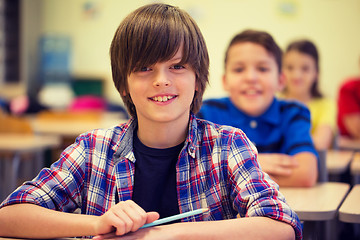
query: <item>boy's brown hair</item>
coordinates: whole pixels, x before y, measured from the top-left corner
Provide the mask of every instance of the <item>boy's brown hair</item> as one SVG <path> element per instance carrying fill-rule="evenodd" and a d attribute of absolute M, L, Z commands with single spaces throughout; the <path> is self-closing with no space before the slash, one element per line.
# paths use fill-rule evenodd
<path fill-rule="evenodd" d="M 225 53 L 225 67 L 226 67 L 228 55 L 228 50 L 229 52 L 230 47 L 238 43 L 250 42 L 253 43 L 258 44 L 264 47 L 267 51 L 269 53 L 273 56 L 277 64 L 279 73 L 281 73 L 282 61 L 282 51 L 281 49 L 270 34 L 266 32 L 262 31 L 252 30 L 246 30 L 234 36 L 229 45 Z"/>
<path fill-rule="evenodd" d="M 113 81 L 127 108 L 129 113 L 132 117 L 136 117 L 136 109 L 129 94 L 127 79 L 131 73 L 143 67 L 147 67 L 159 62 L 170 60 L 176 53 L 180 46 L 183 46 L 183 55 L 180 64 L 189 64 L 195 72 L 196 78 L 196 89 L 193 101 L 191 105 L 191 111 L 197 113 L 201 106 L 203 94 L 208 83 L 209 67 L 209 58 L 205 41 L 195 21 L 184 11 L 176 7 L 165 4 L 150 4 L 139 8 L 127 16 L 120 24 L 111 43 L 110 52 Z"/>

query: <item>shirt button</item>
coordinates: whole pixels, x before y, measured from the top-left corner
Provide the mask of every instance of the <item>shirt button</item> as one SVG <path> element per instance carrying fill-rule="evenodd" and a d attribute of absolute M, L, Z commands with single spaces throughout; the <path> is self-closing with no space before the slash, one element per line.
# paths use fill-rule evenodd
<path fill-rule="evenodd" d="M 254 129 L 255 128 L 257 127 L 257 122 L 255 120 L 251 120 L 250 123 L 250 127 Z"/>
<path fill-rule="evenodd" d="M 121 182 L 120 180 L 121 187 L 127 187 L 128 185 L 128 184 L 126 180 L 122 180 Z"/>

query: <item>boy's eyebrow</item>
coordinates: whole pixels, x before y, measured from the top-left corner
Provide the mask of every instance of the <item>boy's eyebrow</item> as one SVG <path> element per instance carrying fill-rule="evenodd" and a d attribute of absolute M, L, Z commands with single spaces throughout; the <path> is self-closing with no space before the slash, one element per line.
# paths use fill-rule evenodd
<path fill-rule="evenodd" d="M 169 60 L 171 61 L 179 61 L 179 63 L 182 59 L 182 57 L 176 57 L 178 58 L 173 58 Z"/>
<path fill-rule="evenodd" d="M 272 62 L 269 60 L 263 60 L 258 62 L 260 63 L 258 64 L 268 64 Z"/>
<path fill-rule="evenodd" d="M 245 65 L 246 63 L 246 61 L 236 61 L 232 62 L 232 65 Z M 269 64 L 272 62 L 267 60 L 262 60 L 260 61 L 256 61 L 256 64 Z"/>
<path fill-rule="evenodd" d="M 272 64 L 271 61 L 267 60 L 267 61 L 261 61 L 261 62 L 259 62 L 259 64 L 271 65 Z M 276 62 L 275 62 L 276 63 Z M 276 65 L 277 65 L 277 64 Z"/>
<path fill-rule="evenodd" d="M 228 63 L 229 66 L 234 66 L 232 67 L 239 66 L 244 66 L 247 64 L 243 61 L 235 61 L 237 62 Z M 271 65 L 271 61 L 269 60 L 263 60 L 256 62 L 255 65 Z"/>

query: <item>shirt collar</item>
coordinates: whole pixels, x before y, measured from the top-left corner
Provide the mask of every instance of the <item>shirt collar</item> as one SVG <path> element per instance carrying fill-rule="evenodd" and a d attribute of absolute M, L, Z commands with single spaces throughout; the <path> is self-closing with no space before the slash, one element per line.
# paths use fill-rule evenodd
<path fill-rule="evenodd" d="M 119 127 L 119 136 L 116 143 L 113 147 L 114 153 L 115 151 L 114 158 L 115 162 L 119 161 L 121 157 L 128 158 L 130 161 L 135 162 L 135 159 L 133 151 L 133 135 L 138 123 L 136 119 L 132 118 L 127 122 Z M 185 141 L 184 145 L 187 149 L 188 154 L 195 159 L 196 146 L 198 141 L 198 137 L 196 133 L 197 131 L 197 123 L 195 115 L 191 112 L 190 117 L 188 131 L 188 135 Z"/>
<path fill-rule="evenodd" d="M 118 135 L 118 139 L 113 140 L 117 142 L 116 143 L 113 147 L 114 152 L 114 160 L 115 162 L 119 161 L 122 157 L 124 157 L 135 163 L 135 159 L 133 151 L 133 135 L 135 130 L 137 126 L 137 120 L 133 118 L 132 117 L 129 121 L 115 128 L 115 130 L 119 131 L 117 135 Z"/>
<path fill-rule="evenodd" d="M 187 147 L 188 154 L 193 158 L 195 158 L 196 147 L 198 142 L 198 135 L 196 134 L 198 130 L 198 127 L 195 115 L 192 113 L 191 112 L 190 117 L 189 124 L 188 135 L 185 141 L 184 147 Z"/>
<path fill-rule="evenodd" d="M 252 120 L 256 120 L 260 122 L 266 122 L 274 125 L 278 125 L 281 121 L 280 116 L 280 107 L 279 102 L 274 96 L 274 98 L 270 106 L 264 113 L 259 116 L 255 117 L 248 115 L 241 111 L 229 100 L 229 105 L 231 106 L 230 110 L 232 116 L 238 116 L 238 120 L 236 120 L 242 124 L 247 124 L 248 121 Z"/>
<path fill-rule="evenodd" d="M 274 125 L 278 125 L 279 124 L 281 120 L 280 111 L 280 105 L 278 100 L 274 97 L 273 101 L 270 106 L 265 112 L 265 113 L 260 116 L 261 119 Z"/>

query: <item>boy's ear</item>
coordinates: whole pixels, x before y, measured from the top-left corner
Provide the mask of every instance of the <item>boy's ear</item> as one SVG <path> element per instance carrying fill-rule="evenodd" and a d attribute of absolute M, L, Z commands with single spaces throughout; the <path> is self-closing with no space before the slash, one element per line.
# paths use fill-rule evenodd
<path fill-rule="evenodd" d="M 278 91 L 281 91 L 279 92 L 283 91 L 283 90 L 285 87 L 286 82 L 284 73 L 281 72 L 279 75 L 279 78 Z"/>
<path fill-rule="evenodd" d="M 227 91 L 228 91 L 228 88 L 226 78 L 226 74 L 223 74 L 222 77 L 222 85 L 224 90 Z"/>

